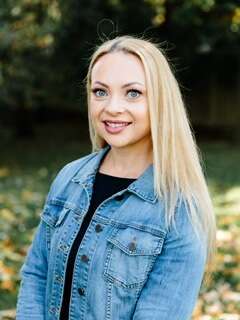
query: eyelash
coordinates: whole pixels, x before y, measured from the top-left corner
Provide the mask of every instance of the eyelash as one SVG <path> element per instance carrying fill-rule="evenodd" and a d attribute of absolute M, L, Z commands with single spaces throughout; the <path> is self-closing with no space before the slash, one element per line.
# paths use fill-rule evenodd
<path fill-rule="evenodd" d="M 129 89 L 127 92 L 127 94 L 132 91 L 135 92 L 137 92 L 140 96 L 142 93 L 142 92 L 136 89 Z M 97 88 L 90 90 L 96 95 L 96 92 L 99 91 L 103 91 L 105 90 L 100 88 Z M 97 97 L 101 97 L 99 96 L 97 96 Z"/>
<path fill-rule="evenodd" d="M 104 90 L 100 88 L 96 88 L 91 90 L 96 96 L 96 92 L 99 91 L 104 91 Z"/>

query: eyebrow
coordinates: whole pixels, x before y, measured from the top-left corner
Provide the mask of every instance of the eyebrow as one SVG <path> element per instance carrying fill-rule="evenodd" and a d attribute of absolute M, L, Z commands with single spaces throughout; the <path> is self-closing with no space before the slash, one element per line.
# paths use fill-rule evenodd
<path fill-rule="evenodd" d="M 136 84 L 143 86 L 144 86 L 142 83 L 138 82 L 131 82 L 126 84 L 125 84 L 121 87 L 123 88 Z M 104 82 L 96 81 L 95 80 L 94 84 L 99 84 L 107 88 L 108 88 L 108 85 L 103 83 Z"/>

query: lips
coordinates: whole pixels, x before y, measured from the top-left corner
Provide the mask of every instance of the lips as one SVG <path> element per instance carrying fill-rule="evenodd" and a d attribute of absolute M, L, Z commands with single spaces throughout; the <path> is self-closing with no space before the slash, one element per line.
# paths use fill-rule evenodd
<path fill-rule="evenodd" d="M 112 122 L 104 121 L 103 122 L 105 126 L 105 129 L 108 133 L 113 134 L 119 133 L 123 131 L 127 126 L 128 128 L 129 124 L 131 124 L 131 122 L 129 123 L 130 122 L 114 122 L 116 121 Z"/>
<path fill-rule="evenodd" d="M 104 121 L 104 122 L 107 126 L 114 127 L 122 127 L 127 126 L 131 123 L 125 122 L 112 122 Z"/>
<path fill-rule="evenodd" d="M 121 124 L 130 124 L 131 122 L 116 120 L 112 121 L 114 120 L 105 120 L 102 122 L 106 123 Z"/>

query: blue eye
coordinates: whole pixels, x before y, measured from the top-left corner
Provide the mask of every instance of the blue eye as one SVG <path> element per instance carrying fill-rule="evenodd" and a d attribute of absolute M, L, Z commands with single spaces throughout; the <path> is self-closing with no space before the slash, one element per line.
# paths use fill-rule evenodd
<path fill-rule="evenodd" d="M 127 92 L 128 97 L 132 98 L 136 98 L 140 96 L 139 95 L 142 93 L 138 90 L 132 89 Z"/>
<path fill-rule="evenodd" d="M 93 89 L 92 92 L 98 97 L 104 97 L 105 95 L 104 96 L 105 92 L 105 91 L 101 89 L 95 88 L 97 89 Z"/>

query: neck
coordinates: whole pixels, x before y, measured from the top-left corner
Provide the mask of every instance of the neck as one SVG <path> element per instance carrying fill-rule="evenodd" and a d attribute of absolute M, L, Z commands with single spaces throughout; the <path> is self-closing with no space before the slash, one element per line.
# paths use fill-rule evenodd
<path fill-rule="evenodd" d="M 131 178 L 136 179 L 146 170 L 149 165 L 153 163 L 152 148 L 153 146 L 149 145 L 144 148 L 139 149 L 135 148 L 133 151 L 128 145 L 128 148 L 123 148 L 111 147 L 103 162 L 99 171 L 103 173 L 115 175 L 122 177 Z"/>

